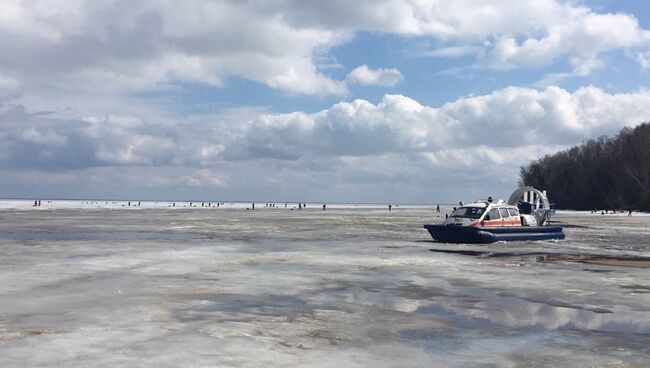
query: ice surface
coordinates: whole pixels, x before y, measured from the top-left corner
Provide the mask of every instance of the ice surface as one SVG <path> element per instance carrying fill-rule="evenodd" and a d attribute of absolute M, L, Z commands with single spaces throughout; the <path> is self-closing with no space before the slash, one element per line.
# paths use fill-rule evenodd
<path fill-rule="evenodd" d="M 566 241 L 499 243 L 485 246 L 434 244 L 422 224 L 443 221 L 428 206 L 400 206 L 389 213 L 385 206 L 329 206 L 325 212 L 316 203 L 301 211 L 256 204 L 256 211 L 246 210 L 250 203 L 227 204 L 219 208 L 184 207 L 180 201 L 173 209 L 165 202 L 142 202 L 140 207 L 61 200 L 32 208 L 33 201 L 0 201 L 0 367 L 209 367 L 218 366 L 247 367 L 465 367 L 650 366 L 650 267 L 650 217 L 561 212 L 553 219 L 565 226 Z M 588 264 L 586 259 L 635 259 L 640 267 Z"/>

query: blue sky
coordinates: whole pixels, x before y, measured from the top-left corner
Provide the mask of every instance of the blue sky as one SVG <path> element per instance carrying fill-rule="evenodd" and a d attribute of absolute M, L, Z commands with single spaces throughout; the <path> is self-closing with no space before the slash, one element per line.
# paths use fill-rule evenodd
<path fill-rule="evenodd" d="M 179 83 L 177 93 L 160 92 L 144 93 L 140 96 L 173 96 L 175 108 L 181 111 L 191 111 L 193 105 L 197 112 L 205 111 L 207 104 L 216 109 L 252 104 L 266 107 L 275 112 L 310 111 L 314 112 L 326 108 L 339 101 L 360 98 L 377 103 L 386 93 L 403 94 L 428 105 L 437 106 L 456 99 L 461 96 L 488 94 L 494 90 L 510 86 L 540 87 L 539 82 L 548 74 L 567 71 L 567 55 L 548 65 L 541 67 L 506 70 L 470 70 L 475 60 L 474 56 L 443 57 L 426 56 L 426 52 L 435 49 L 439 41 L 429 36 L 405 36 L 375 32 L 360 31 L 350 41 L 328 50 L 324 63 L 338 65 L 324 68 L 324 72 L 334 79 L 343 79 L 355 66 L 366 65 L 375 69 L 388 66 L 399 69 L 405 77 L 405 81 L 392 87 L 354 85 L 350 87 L 350 94 L 345 96 L 315 96 L 284 93 L 264 85 L 238 77 L 231 77 L 226 83 L 226 88 L 216 87 L 198 83 L 187 84 Z M 614 49 L 599 56 L 609 65 L 586 76 L 569 78 L 556 84 L 571 91 L 585 85 L 593 85 L 612 93 L 617 93 L 635 90 L 650 85 L 650 72 L 641 69 L 639 64 L 622 49 Z M 650 4 L 636 1 L 595 1 L 582 3 L 604 13 L 626 13 L 635 18 L 641 27 L 650 29 Z M 464 68 L 468 70 L 453 72 Z"/>
<path fill-rule="evenodd" d="M 471 70 L 475 58 L 470 56 L 448 57 L 436 57 L 423 55 L 427 46 L 434 42 L 424 37 L 401 37 L 375 33 L 362 32 L 355 35 L 353 40 L 329 51 L 329 60 L 339 66 L 324 69 L 332 79 L 343 79 L 356 65 L 366 65 L 375 69 L 388 66 L 398 69 L 404 76 L 404 81 L 392 87 L 355 85 L 350 86 L 350 93 L 344 96 L 318 96 L 294 94 L 276 90 L 263 84 L 235 76 L 229 77 L 223 88 L 197 82 L 189 83 L 179 82 L 174 84 L 175 90 L 156 90 L 137 93 L 133 97 L 153 100 L 164 99 L 165 105 L 171 104 L 175 112 L 194 113 L 216 112 L 229 108 L 251 105 L 264 107 L 274 112 L 285 113 L 296 111 L 308 111 L 315 112 L 326 108 L 340 101 L 348 101 L 359 98 L 378 103 L 386 93 L 406 95 L 430 106 L 438 106 L 463 96 L 488 94 L 492 91 L 514 85 L 535 88 L 546 85 L 540 82 L 549 74 L 565 72 L 568 67 L 564 58 L 541 68 L 523 68 L 511 70 Z M 624 50 L 612 50 L 600 56 L 609 66 L 585 76 L 574 77 L 554 83 L 569 91 L 588 85 L 596 86 L 610 93 L 618 93 L 637 90 L 650 84 L 650 72 L 643 70 L 634 59 L 626 55 Z"/>
<path fill-rule="evenodd" d="M 517 184 L 519 167 L 540 156 L 650 120 L 650 5 L 636 1 L 422 1 L 309 1 L 277 0 L 260 3 L 232 1 L 151 1 L 86 3 L 82 2 L 6 0 L 0 18 L 0 197 L 110 198 L 425 203 L 465 201 L 490 195 L 504 198 Z"/>

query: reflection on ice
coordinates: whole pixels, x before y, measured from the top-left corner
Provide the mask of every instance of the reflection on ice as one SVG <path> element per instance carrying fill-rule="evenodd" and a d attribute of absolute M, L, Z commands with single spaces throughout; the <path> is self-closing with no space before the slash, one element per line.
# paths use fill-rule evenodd
<path fill-rule="evenodd" d="M 591 216 L 579 213 L 560 213 L 555 219 L 569 225 L 565 242 L 523 242 L 481 246 L 434 244 L 420 224 L 436 220 L 431 209 L 422 207 L 396 208 L 390 213 L 380 206 L 361 208 L 340 206 L 327 211 L 268 209 L 248 211 L 244 208 L 174 209 L 150 207 L 136 211 L 116 208 L 86 208 L 75 206 L 44 211 L 15 206 L 0 213 L 0 367 L 184 366 L 188 367 L 331 366 L 557 366 L 558 359 L 568 366 L 644 366 L 650 359 L 650 270 L 634 263 L 583 263 L 583 259 L 641 259 L 649 256 L 650 217 Z"/>

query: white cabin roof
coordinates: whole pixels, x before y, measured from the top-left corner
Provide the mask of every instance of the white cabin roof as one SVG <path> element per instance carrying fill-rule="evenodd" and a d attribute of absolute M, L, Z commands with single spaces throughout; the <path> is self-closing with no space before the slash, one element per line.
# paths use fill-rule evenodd
<path fill-rule="evenodd" d="M 460 207 L 469 207 L 482 208 L 487 207 L 487 201 L 478 202 L 477 200 L 477 202 L 466 204 Z"/>
<path fill-rule="evenodd" d="M 489 207 L 494 208 L 510 208 L 517 209 L 517 207 L 512 205 L 508 205 L 504 200 L 500 199 L 499 200 L 491 202 L 491 203 L 486 200 L 478 200 L 473 203 L 466 204 L 459 207 L 464 207 L 485 208 Z"/>

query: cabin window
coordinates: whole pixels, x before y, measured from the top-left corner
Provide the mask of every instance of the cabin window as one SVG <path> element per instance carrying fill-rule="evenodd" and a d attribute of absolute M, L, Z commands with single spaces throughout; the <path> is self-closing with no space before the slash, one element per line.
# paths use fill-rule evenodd
<path fill-rule="evenodd" d="M 518 217 L 518 214 L 516 209 L 512 208 L 508 208 L 509 215 L 512 217 Z"/>
<path fill-rule="evenodd" d="M 508 218 L 509 216 L 508 212 L 506 208 L 499 208 L 499 212 L 500 212 L 502 218 Z"/>
<path fill-rule="evenodd" d="M 452 213 L 451 217 L 461 217 L 474 219 L 478 219 L 484 213 L 485 209 L 486 208 L 474 207 L 460 207 Z"/>
<path fill-rule="evenodd" d="M 500 215 L 498 209 L 494 208 L 496 209 L 491 209 L 486 216 L 485 220 L 496 220 L 500 219 Z"/>

